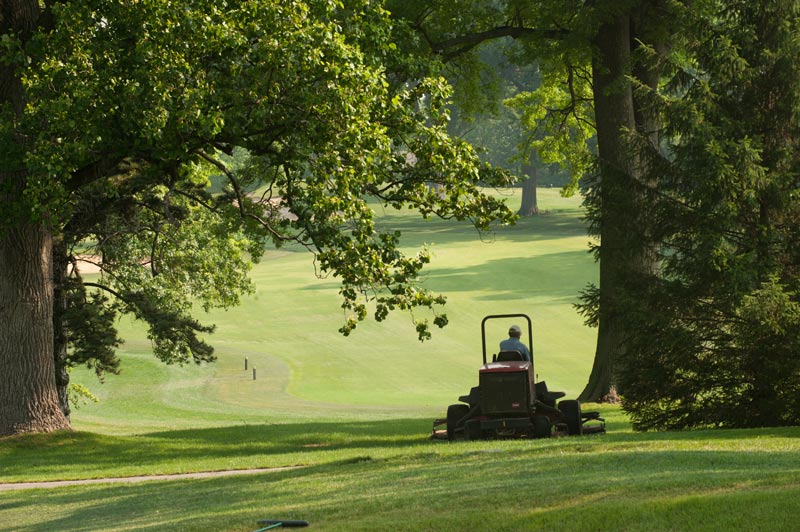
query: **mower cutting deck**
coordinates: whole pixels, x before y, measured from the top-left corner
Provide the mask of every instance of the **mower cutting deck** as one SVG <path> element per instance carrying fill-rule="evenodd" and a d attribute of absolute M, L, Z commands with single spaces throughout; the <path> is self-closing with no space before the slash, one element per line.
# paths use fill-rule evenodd
<path fill-rule="evenodd" d="M 534 383 L 533 361 L 524 360 L 524 356 L 516 351 L 502 351 L 492 356 L 492 361 L 487 361 L 486 334 L 486 322 L 493 319 L 524 318 L 528 326 L 528 345 L 533 346 L 531 317 L 523 314 L 486 315 L 481 324 L 483 351 L 483 364 L 479 370 L 479 385 L 472 388 L 469 394 L 459 397 L 460 403 L 448 406 L 446 417 L 434 420 L 432 438 L 441 440 L 509 438 L 541 438 L 565 435 L 579 435 L 605 432 L 605 420 L 596 412 L 582 412 L 580 402 L 576 400 L 561 400 L 565 393 L 548 391 L 545 381 Z"/>

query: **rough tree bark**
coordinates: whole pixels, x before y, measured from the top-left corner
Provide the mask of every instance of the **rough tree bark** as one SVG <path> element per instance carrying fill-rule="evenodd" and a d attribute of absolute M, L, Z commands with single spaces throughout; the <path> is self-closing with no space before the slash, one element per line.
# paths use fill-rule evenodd
<path fill-rule="evenodd" d="M 0 436 L 30 432 L 47 432 L 71 427 L 59 404 L 55 378 L 53 322 L 52 243 L 50 231 L 42 224 L 21 223 L 0 233 L 0 271 L 5 272 L 0 278 L 0 372 L 3 376 L 0 389 Z"/>
<path fill-rule="evenodd" d="M 625 210 L 635 205 L 640 197 L 634 182 L 652 187 L 656 186 L 644 160 L 628 148 L 624 130 L 635 130 L 647 137 L 654 149 L 658 150 L 660 125 L 659 118 L 633 90 L 626 78 L 631 75 L 644 85 L 655 91 L 660 77 L 659 67 L 634 60 L 633 54 L 644 41 L 653 45 L 658 53 L 664 53 L 666 46 L 658 36 L 664 33 L 648 31 L 666 23 L 661 0 L 642 1 L 633 10 L 601 28 L 595 41 L 597 54 L 593 68 L 594 97 L 598 146 L 601 170 L 600 287 L 599 325 L 597 346 L 592 370 L 587 385 L 578 398 L 583 401 L 599 401 L 616 398 L 613 370 L 615 360 L 625 349 L 625 324 L 615 311 L 614 301 L 618 294 L 620 284 L 630 272 L 652 276 L 658 270 L 655 249 L 631 245 L 626 236 Z"/>

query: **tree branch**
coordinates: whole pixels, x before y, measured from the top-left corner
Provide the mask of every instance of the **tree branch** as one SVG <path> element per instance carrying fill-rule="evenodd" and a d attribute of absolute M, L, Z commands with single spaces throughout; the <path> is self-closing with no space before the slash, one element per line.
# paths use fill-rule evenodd
<path fill-rule="evenodd" d="M 136 168 L 137 164 L 123 157 L 116 159 L 102 159 L 91 163 L 73 172 L 66 184 L 65 188 L 69 191 L 75 191 L 95 181 L 111 176 L 126 173 Z"/>
<path fill-rule="evenodd" d="M 223 172 L 233 188 L 236 198 L 237 207 L 241 217 L 253 220 L 269 231 L 274 238 L 281 241 L 293 241 L 305 245 L 299 238 L 284 234 L 274 229 L 272 225 L 261 217 L 245 209 L 244 197 L 238 181 L 225 164 L 201 150 L 195 150 L 196 154 Z"/>
<path fill-rule="evenodd" d="M 561 39 L 569 33 L 565 30 L 557 29 L 545 29 L 529 28 L 518 26 L 500 26 L 481 32 L 467 34 L 436 42 L 429 38 L 422 28 L 418 28 L 423 34 L 434 52 L 441 54 L 444 60 L 448 61 L 466 53 L 483 42 L 490 40 L 506 37 L 517 39 L 532 37 L 538 37 L 546 39 Z"/>
<path fill-rule="evenodd" d="M 118 299 L 126 304 L 130 304 L 130 301 L 121 294 L 113 289 L 107 286 L 92 282 L 84 282 L 81 284 L 85 287 L 93 287 L 107 292 L 113 295 Z"/>

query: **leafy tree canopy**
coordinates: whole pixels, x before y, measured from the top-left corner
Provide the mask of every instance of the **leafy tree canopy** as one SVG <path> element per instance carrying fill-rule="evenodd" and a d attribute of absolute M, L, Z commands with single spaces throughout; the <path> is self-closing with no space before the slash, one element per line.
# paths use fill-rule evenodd
<path fill-rule="evenodd" d="M 436 326 L 446 325 L 446 316 L 437 310 L 446 300 L 418 286 L 417 275 L 430 258 L 425 249 L 411 257 L 399 252 L 399 231 L 377 229 L 367 200 L 376 198 L 392 208 L 418 208 L 423 215 L 469 220 L 484 231 L 494 222 L 511 223 L 514 217 L 503 204 L 482 193 L 481 186 L 505 183 L 506 175 L 480 163 L 470 145 L 451 139 L 446 132 L 449 85 L 431 68 L 399 52 L 389 15 L 376 2 L 319 0 L 220 2 L 193 0 L 186 2 L 96 0 L 48 4 L 29 28 L 3 23 L 2 59 L 20 85 L 19 97 L 3 100 L 0 135 L 6 174 L 22 176 L 0 180 L 6 228 L 26 220 L 42 221 L 54 228 L 56 267 L 68 272 L 65 321 L 73 346 L 71 363 L 87 362 L 101 372 L 117 369 L 112 348 L 119 343 L 111 325 L 117 312 L 129 312 L 148 323 L 157 356 L 168 362 L 212 360 L 214 354 L 201 335 L 213 330 L 191 318 L 194 300 L 206 308 L 234 306 L 252 287 L 246 273 L 268 244 L 299 243 L 315 253 L 319 272 L 341 278 L 346 335 L 366 316 L 370 300 L 379 321 L 393 310 L 433 309 Z M 85 259 L 91 255 L 103 271 L 98 282 L 86 283 L 69 264 Z M 246 164 L 230 165 L 230 156 L 239 148 L 251 154 Z M 224 175 L 223 192 L 209 193 L 209 176 Z M 421 340 L 430 336 L 427 318 L 415 320 Z M 101 287 L 110 297 L 87 294 L 86 287 Z M 432 192 L 433 182 L 446 194 Z"/>

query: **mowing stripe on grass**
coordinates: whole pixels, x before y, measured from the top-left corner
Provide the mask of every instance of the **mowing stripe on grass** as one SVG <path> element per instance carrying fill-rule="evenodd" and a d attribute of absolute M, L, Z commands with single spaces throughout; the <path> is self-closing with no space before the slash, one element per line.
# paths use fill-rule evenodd
<path fill-rule="evenodd" d="M 201 479 L 240 475 L 248 475 L 275 472 L 301 468 L 306 466 L 288 466 L 284 467 L 261 468 L 238 470 L 212 471 L 177 474 L 153 475 L 90 479 L 35 482 L 5 483 L 0 483 L 0 491 L 9 491 L 29 489 L 35 489 L 58 488 L 68 486 L 111 483 L 136 483 L 141 482 L 186 479 Z"/>

